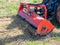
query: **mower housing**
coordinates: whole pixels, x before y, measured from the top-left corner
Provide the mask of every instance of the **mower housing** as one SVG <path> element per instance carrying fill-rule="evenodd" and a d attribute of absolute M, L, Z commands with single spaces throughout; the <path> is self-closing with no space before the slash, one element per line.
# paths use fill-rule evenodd
<path fill-rule="evenodd" d="M 45 35 L 51 32 L 52 30 L 53 32 L 54 26 L 51 22 L 47 20 L 47 10 L 45 5 L 43 4 L 37 4 L 25 3 L 20 3 L 20 6 L 18 11 L 18 15 L 25 19 L 27 21 L 32 25 L 36 27 L 37 29 L 33 31 L 35 31 L 35 35 Z M 41 14 L 36 13 L 35 10 L 39 10 L 37 12 L 41 10 L 39 9 L 43 9 L 44 11 L 43 12 L 43 16 L 41 16 Z M 31 29 L 30 31 L 32 31 Z"/>

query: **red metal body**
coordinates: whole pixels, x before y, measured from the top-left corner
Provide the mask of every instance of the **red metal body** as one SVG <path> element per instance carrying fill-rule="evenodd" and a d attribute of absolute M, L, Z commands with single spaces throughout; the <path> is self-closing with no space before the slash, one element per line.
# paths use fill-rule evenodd
<path fill-rule="evenodd" d="M 36 27 L 37 27 L 36 32 L 36 34 L 44 35 L 51 32 L 52 30 L 53 32 L 54 27 L 53 23 L 52 25 L 51 22 L 47 20 L 47 10 L 45 6 L 46 5 L 41 4 L 37 4 L 37 6 L 32 4 L 20 3 L 20 7 L 18 13 L 18 15 L 22 17 L 23 18 Z M 35 11 L 30 12 L 30 8 L 32 7 L 36 8 L 40 7 L 38 8 L 43 8 L 44 10 L 44 17 L 42 17 L 34 12 Z M 25 4 L 25 8 L 24 6 Z M 25 11 L 24 12 L 24 10 L 25 10 Z"/>

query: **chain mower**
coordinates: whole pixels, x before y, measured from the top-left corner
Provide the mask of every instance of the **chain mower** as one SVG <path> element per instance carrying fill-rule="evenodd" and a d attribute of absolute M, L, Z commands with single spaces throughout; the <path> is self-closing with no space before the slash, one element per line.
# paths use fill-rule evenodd
<path fill-rule="evenodd" d="M 47 9 L 45 5 L 43 4 L 37 4 L 25 3 L 20 3 L 20 7 L 18 11 L 18 16 L 22 17 L 23 18 L 27 21 L 32 25 L 37 28 L 35 29 L 37 30 L 29 30 L 29 32 L 33 35 L 45 35 L 51 32 L 52 30 L 53 32 L 54 26 L 51 22 L 47 20 Z"/>

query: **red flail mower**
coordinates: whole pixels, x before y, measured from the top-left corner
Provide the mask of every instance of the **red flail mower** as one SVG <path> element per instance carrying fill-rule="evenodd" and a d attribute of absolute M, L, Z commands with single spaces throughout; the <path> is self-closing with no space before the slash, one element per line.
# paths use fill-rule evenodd
<path fill-rule="evenodd" d="M 53 32 L 54 26 L 51 22 L 47 20 L 47 10 L 45 5 L 43 4 L 37 4 L 25 3 L 20 3 L 20 7 L 18 11 L 18 16 L 22 17 L 24 19 L 29 22 L 29 23 L 35 27 L 36 27 L 36 30 L 30 30 L 30 33 L 32 33 L 32 35 L 45 35 L 51 32 L 52 30 Z"/>

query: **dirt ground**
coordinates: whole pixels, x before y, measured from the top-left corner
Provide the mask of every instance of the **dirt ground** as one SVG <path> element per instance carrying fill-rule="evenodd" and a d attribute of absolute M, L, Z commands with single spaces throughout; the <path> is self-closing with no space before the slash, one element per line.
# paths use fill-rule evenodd
<path fill-rule="evenodd" d="M 50 34 L 45 37 L 39 37 L 41 38 L 37 40 L 32 38 L 31 35 L 26 31 L 29 30 L 36 30 L 28 24 L 25 20 L 23 20 L 20 18 L 16 16 L 8 16 L 6 17 L 0 17 L 0 45 L 26 45 L 27 42 L 31 41 L 44 42 L 53 43 L 51 44 L 58 45 L 56 44 L 60 45 L 60 41 L 53 40 L 52 38 L 56 36 L 57 34 L 57 37 L 60 37 L 60 32 L 59 29 L 60 31 L 59 27 L 57 31 L 57 29 L 53 29 L 55 30 Z M 54 32 L 54 33 L 53 34 L 53 32 Z M 58 33 L 55 33 L 56 32 Z"/>

